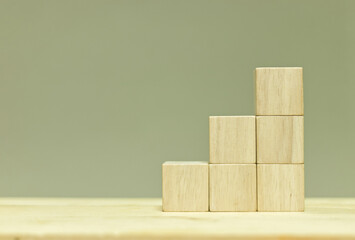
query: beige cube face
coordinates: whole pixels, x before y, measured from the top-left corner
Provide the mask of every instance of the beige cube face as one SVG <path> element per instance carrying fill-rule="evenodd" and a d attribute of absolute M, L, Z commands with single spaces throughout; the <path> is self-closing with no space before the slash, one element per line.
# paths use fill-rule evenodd
<path fill-rule="evenodd" d="M 168 212 L 204 212 L 209 210 L 209 172 L 208 162 L 165 162 L 162 166 L 162 191 L 163 211 Z"/>
<path fill-rule="evenodd" d="M 257 167 L 258 211 L 263 212 L 263 211 L 270 212 L 285 212 L 304 211 L 304 164 L 258 164 Z"/>
<path fill-rule="evenodd" d="M 232 164 L 239 163 L 256 163 L 256 155 L 255 124 L 255 116 L 212 116 L 209 118 L 210 144 L 210 163 L 219 163 L 223 164 L 228 163 Z"/>
<path fill-rule="evenodd" d="M 258 116 L 256 120 L 257 124 L 257 163 L 304 163 L 304 116 Z"/>
<path fill-rule="evenodd" d="M 291 67 L 289 68 L 256 68 L 255 73 L 256 97 L 256 115 L 304 115 L 303 90 L 303 69 L 300 67 Z"/>
<path fill-rule="evenodd" d="M 257 207 L 256 176 L 256 164 L 210 164 L 210 211 L 242 211 L 255 212 Z"/>

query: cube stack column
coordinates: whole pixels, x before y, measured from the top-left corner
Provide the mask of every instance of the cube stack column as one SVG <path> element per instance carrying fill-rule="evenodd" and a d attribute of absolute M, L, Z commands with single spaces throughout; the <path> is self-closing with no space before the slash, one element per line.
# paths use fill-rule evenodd
<path fill-rule="evenodd" d="M 256 211 L 257 202 L 256 201 L 256 160 L 255 120 L 255 116 L 210 116 L 209 121 L 210 145 L 210 211 Z"/>
<path fill-rule="evenodd" d="M 304 115 L 303 92 L 303 68 L 256 68 L 255 73 L 256 101 L 257 169 L 258 201 L 258 211 L 304 211 Z"/>

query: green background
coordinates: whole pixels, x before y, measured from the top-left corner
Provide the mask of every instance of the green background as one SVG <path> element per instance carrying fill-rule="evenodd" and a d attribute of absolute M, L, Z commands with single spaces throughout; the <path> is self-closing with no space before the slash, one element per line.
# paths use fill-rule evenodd
<path fill-rule="evenodd" d="M 253 68 L 261 66 L 304 66 L 305 108 L 305 140 L 306 196 L 355 197 L 354 125 L 355 119 L 354 105 L 355 27 L 355 1 L 255 1 L 251 0 L 239 1 L 179 1 L 156 0 L 148 1 L 37 1 L 8 1 L 0 0 L 0 196 L 70 197 L 161 197 L 161 164 L 165 161 L 208 161 L 208 115 L 253 115 L 254 109 Z"/>

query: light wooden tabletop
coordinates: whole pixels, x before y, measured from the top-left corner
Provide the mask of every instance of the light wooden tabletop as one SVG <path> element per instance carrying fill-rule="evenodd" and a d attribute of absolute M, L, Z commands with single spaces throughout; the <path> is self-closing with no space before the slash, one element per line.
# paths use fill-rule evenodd
<path fill-rule="evenodd" d="M 304 213 L 264 213 L 260 212 L 248 213 L 219 213 L 213 212 L 195 213 L 167 213 L 161 211 L 161 199 L 29 199 L 1 198 L 0 203 L 0 239 L 18 240 L 23 239 L 133 239 L 244 239 L 321 239 L 355 239 L 355 199 L 306 199 L 306 209 Z"/>

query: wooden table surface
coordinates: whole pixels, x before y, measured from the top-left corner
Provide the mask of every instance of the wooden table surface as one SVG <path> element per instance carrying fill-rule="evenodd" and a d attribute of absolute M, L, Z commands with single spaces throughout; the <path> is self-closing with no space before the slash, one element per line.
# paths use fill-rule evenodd
<path fill-rule="evenodd" d="M 161 211 L 161 199 L 36 199 L 2 198 L 0 202 L 0 239 L 18 240 L 23 239 L 130 239 L 221 239 L 318 239 L 355 239 L 355 199 L 306 199 L 306 211 L 299 213 L 264 213 L 260 212 L 246 213 L 215 213 L 211 212 L 197 213 L 167 213 Z"/>

